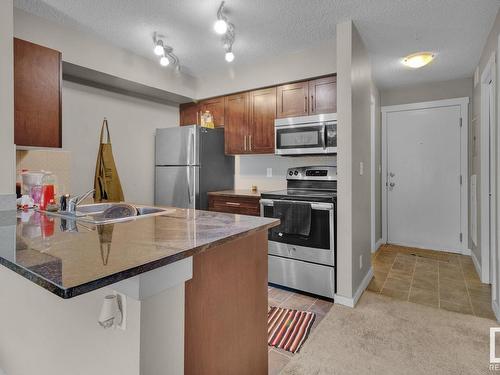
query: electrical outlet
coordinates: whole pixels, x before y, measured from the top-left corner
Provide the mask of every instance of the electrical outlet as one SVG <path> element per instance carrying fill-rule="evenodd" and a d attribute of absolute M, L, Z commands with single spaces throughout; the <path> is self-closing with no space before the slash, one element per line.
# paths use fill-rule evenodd
<path fill-rule="evenodd" d="M 359 258 L 359 268 L 362 269 L 363 267 L 363 255 L 360 255 Z"/>
<path fill-rule="evenodd" d="M 362 162 L 360 162 L 359 167 L 359 174 L 362 175 L 364 174 L 364 163 Z"/>
<path fill-rule="evenodd" d="M 267 177 L 272 177 L 272 168 L 267 168 L 267 169 L 266 173 Z"/>

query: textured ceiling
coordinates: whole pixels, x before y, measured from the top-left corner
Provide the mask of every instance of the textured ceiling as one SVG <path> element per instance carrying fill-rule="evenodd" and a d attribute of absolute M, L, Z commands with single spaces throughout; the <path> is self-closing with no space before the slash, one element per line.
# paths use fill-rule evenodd
<path fill-rule="evenodd" d="M 461 78 L 471 76 L 489 32 L 500 4 L 499 0 L 226 0 L 228 18 L 236 25 L 236 41 L 233 49 L 237 59 L 231 64 L 247 64 L 256 63 L 267 55 L 281 55 L 308 48 L 326 40 L 334 38 L 336 24 L 350 18 L 354 21 L 371 55 L 375 79 L 381 88 L 400 86 L 417 82 Z M 183 70 L 198 77 L 227 67 L 219 36 L 214 33 L 212 27 L 219 4 L 217 0 L 14 0 L 15 6 L 42 17 L 98 35 L 117 45 L 152 59 L 157 59 L 152 52 L 152 34 L 156 31 L 166 36 L 167 43 L 173 47 L 180 60 Z M 419 70 L 409 70 L 400 64 L 400 57 L 419 50 L 429 50 L 437 53 L 437 57 L 432 64 Z"/>

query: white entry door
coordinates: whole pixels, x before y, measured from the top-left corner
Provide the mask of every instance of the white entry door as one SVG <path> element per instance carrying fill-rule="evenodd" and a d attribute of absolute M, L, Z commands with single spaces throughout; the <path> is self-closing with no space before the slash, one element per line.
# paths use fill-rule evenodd
<path fill-rule="evenodd" d="M 460 121 L 461 115 L 461 105 L 448 106 L 386 112 L 384 137 L 386 150 L 386 208 L 387 242 L 395 244 L 439 250 L 452 251 L 461 251 L 464 239 L 462 233 L 463 219 L 462 215 L 467 212 L 462 206 L 463 175 L 461 178 L 462 146 Z"/>

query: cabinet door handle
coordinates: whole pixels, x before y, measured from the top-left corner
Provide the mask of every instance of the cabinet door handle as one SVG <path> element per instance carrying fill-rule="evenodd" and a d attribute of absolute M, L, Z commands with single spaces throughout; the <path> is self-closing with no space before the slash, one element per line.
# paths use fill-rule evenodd
<path fill-rule="evenodd" d="M 304 112 L 307 113 L 307 96 L 305 96 L 304 99 L 305 99 L 304 102 Z"/>
<path fill-rule="evenodd" d="M 244 139 L 244 151 L 247 151 L 247 137 L 245 134 Z"/>
<path fill-rule="evenodd" d="M 235 202 L 226 202 L 224 203 L 228 206 L 239 206 L 242 204 Z"/>
<path fill-rule="evenodd" d="M 252 135 L 247 136 L 249 137 L 249 151 L 252 151 Z"/>
<path fill-rule="evenodd" d="M 311 112 L 314 112 L 314 97 L 315 96 L 311 95 Z"/>

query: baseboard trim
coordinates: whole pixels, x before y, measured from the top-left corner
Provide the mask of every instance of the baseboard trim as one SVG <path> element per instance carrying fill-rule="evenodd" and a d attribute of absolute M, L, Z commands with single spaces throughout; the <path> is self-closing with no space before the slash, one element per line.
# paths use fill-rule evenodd
<path fill-rule="evenodd" d="M 375 243 L 374 248 L 372 248 L 372 253 L 374 253 L 386 242 L 381 238 Z"/>
<path fill-rule="evenodd" d="M 500 308 L 498 304 L 494 301 L 492 301 L 492 309 L 496 318 L 496 320 L 500 322 Z"/>
<path fill-rule="evenodd" d="M 482 274 L 481 270 L 481 266 L 474 252 L 471 251 L 471 257 L 477 273 L 479 276 L 479 278 Z"/>
<path fill-rule="evenodd" d="M 462 255 L 467 256 L 471 256 L 472 252 L 471 249 L 467 248 L 462 251 Z"/>
<path fill-rule="evenodd" d="M 373 276 L 373 270 L 371 266 L 352 298 L 347 297 L 335 294 L 334 298 L 334 302 L 351 308 L 354 308 L 363 293 L 368 286 Z"/>

